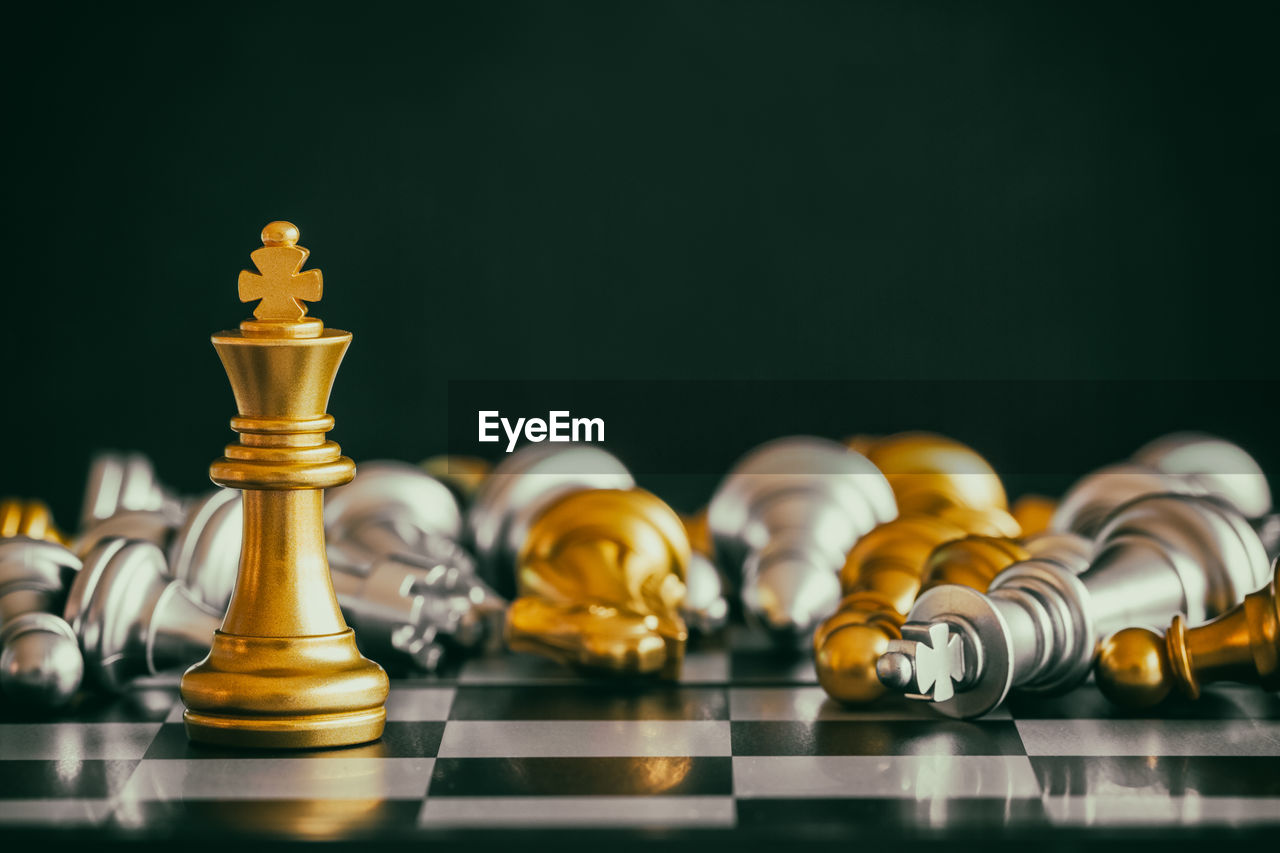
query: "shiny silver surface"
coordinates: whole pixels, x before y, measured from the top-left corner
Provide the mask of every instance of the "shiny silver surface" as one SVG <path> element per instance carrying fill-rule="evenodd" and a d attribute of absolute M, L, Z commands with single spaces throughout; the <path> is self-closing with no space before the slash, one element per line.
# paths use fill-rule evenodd
<path fill-rule="evenodd" d="M 463 518 L 455 496 L 445 485 L 416 466 L 394 461 L 374 461 L 360 463 L 354 482 L 326 492 L 325 524 L 328 541 L 354 543 L 373 555 L 405 552 L 420 553 L 440 539 L 457 541 L 463 533 Z"/>
<path fill-rule="evenodd" d="M 721 564 L 736 575 L 744 609 L 783 645 L 803 644 L 819 622 L 835 610 L 841 596 L 837 572 L 855 541 L 878 524 L 897 517 L 896 503 L 887 479 L 868 459 L 840 444 L 825 439 L 799 436 L 779 439 L 759 446 L 736 464 L 721 484 L 710 502 L 708 519 Z"/>
<path fill-rule="evenodd" d="M 457 543 L 463 531 L 463 518 L 453 491 L 418 467 L 399 462 L 363 462 L 353 483 L 330 491 L 326 498 L 325 519 L 333 583 L 344 614 L 366 654 L 385 663 L 398 662 L 426 671 L 435 670 L 447 649 L 471 649 L 501 634 L 499 620 L 507 603 L 477 577 L 474 558 Z"/>
<path fill-rule="evenodd" d="M 1093 540 L 1075 533 L 1051 531 L 1046 531 L 1027 538 L 1023 541 L 1023 547 L 1034 557 L 1055 560 L 1068 570 L 1078 574 L 1088 569 L 1095 548 Z"/>
<path fill-rule="evenodd" d="M 1271 495 L 1265 474 L 1255 460 L 1238 445 L 1207 434 L 1186 432 L 1166 435 L 1140 448 L 1129 461 L 1104 467 L 1080 479 L 1064 496 L 1053 516 L 1050 528 L 1094 537 L 1107 516 L 1122 504 L 1146 494 L 1171 493 L 1214 496 L 1224 500 L 1247 518 L 1258 518 L 1271 510 Z"/>
<path fill-rule="evenodd" d="M 46 612 L 27 612 L 7 621 L 0 628 L 0 693 L 9 701 L 31 708 L 53 709 L 65 706 L 74 696 L 82 681 L 84 664 L 75 635 L 61 617 Z"/>
<path fill-rule="evenodd" d="M 1055 511 L 1050 523 L 1050 530 L 1075 533 L 1091 539 L 1096 536 L 1107 516 L 1119 506 L 1141 496 L 1151 494 L 1181 492 L 1196 494 L 1202 493 L 1195 484 L 1175 476 L 1132 463 L 1120 463 L 1099 469 L 1080 479 L 1066 492 Z"/>
<path fill-rule="evenodd" d="M 1229 609 L 1268 578 L 1269 564 L 1262 544 L 1244 517 L 1224 501 L 1209 497 L 1167 494 L 1143 496 L 1120 507 L 1104 524 L 1088 569 L 1079 574 L 1065 561 L 1042 556 L 1015 564 L 996 577 L 986 595 L 948 584 L 923 593 L 911 610 L 901 640 L 892 641 L 877 673 L 890 688 L 936 702 L 942 712 L 959 717 L 978 716 L 997 707 L 1011 688 L 1057 693 L 1085 680 L 1101 637 L 1128 625 L 1160 624 L 1180 611 L 1195 625 Z"/>
<path fill-rule="evenodd" d="M 220 489 L 190 503 L 183 525 L 173 537 L 168 549 L 169 573 L 186 586 L 195 597 L 213 612 L 225 614 L 238 571 L 243 533 L 242 493 L 231 489 Z"/>
<path fill-rule="evenodd" d="M 50 542 L 22 537 L 0 539 L 0 692 L 10 701 L 36 708 L 57 708 L 67 703 L 79 687 L 83 670 L 80 651 L 68 626 L 50 611 L 60 609 L 65 596 L 65 585 L 80 568 L 80 560 L 66 548 Z"/>
<path fill-rule="evenodd" d="M 467 516 L 467 529 L 477 557 L 482 576 L 504 596 L 514 594 L 514 560 L 532 522 L 540 510 L 557 497 L 578 489 L 629 489 L 635 486 L 634 480 L 622 462 L 608 452 L 593 446 L 567 446 L 529 445 L 515 452 L 496 467 L 480 486 Z"/>
<path fill-rule="evenodd" d="M 686 593 L 681 611 L 682 616 L 690 629 L 702 634 L 711 634 L 720 630 L 728 623 L 729 609 L 725 594 L 723 578 L 714 563 L 703 554 L 693 553 L 687 568 L 685 581 Z"/>
<path fill-rule="evenodd" d="M 177 528 L 183 524 L 183 516 L 169 511 L 136 509 L 120 511 L 107 518 L 95 522 L 83 531 L 74 544 L 76 553 L 82 558 L 104 541 L 120 538 L 153 543 L 163 550 L 169 548 Z"/>
<path fill-rule="evenodd" d="M 83 530 L 122 511 L 135 510 L 163 511 L 171 517 L 181 517 L 181 499 L 158 481 L 153 466 L 146 456 L 136 453 L 104 452 L 94 456 L 91 462 L 79 528 Z"/>
<path fill-rule="evenodd" d="M 340 545 L 330 546 L 329 555 L 334 588 L 347 621 L 355 630 L 365 653 L 384 663 L 396 660 L 427 672 L 436 669 L 448 647 L 472 649 L 501 635 L 501 621 L 507 603 L 468 570 L 409 554 L 389 554 L 375 558 L 372 563 L 352 562 Z"/>
<path fill-rule="evenodd" d="M 80 570 L 81 562 L 74 554 L 64 547 L 55 543 L 18 536 L 0 539 L 0 625 L 23 613 L 35 611 L 53 611 L 61 608 L 66 583 Z"/>
<path fill-rule="evenodd" d="M 86 557 L 84 566 L 71 587 L 64 616 L 80 640 L 88 679 L 105 690 L 120 691 L 138 677 L 193 664 L 207 653 L 222 616 L 206 608 L 178 581 L 169 578 L 164 554 L 154 543 L 113 538 L 99 543 Z"/>
<path fill-rule="evenodd" d="M 1194 484 L 1199 491 L 1225 500 L 1247 518 L 1257 518 L 1271 511 L 1272 499 L 1265 473 L 1249 453 L 1234 443 L 1204 433 L 1180 432 L 1160 437 L 1141 448 L 1133 455 L 1133 461 L 1163 473 L 1182 477 Z"/>
<path fill-rule="evenodd" d="M 1252 522 L 1254 528 L 1267 551 L 1268 557 L 1274 560 L 1280 557 L 1280 513 L 1272 513 L 1257 519 Z"/>

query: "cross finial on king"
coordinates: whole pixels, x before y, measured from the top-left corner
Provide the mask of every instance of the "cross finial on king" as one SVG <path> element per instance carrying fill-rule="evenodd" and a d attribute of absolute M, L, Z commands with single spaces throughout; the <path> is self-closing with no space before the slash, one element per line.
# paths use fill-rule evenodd
<path fill-rule="evenodd" d="M 299 272 L 309 255 L 309 250 L 296 245 L 300 235 L 298 228 L 288 221 L 274 221 L 265 226 L 261 233 L 263 247 L 250 254 L 259 272 L 241 271 L 238 282 L 239 297 L 242 302 L 260 300 L 253 313 L 259 321 L 292 322 L 302 321 L 308 311 L 304 303 L 318 301 L 322 294 L 322 276 L 320 271 L 315 269 Z"/>

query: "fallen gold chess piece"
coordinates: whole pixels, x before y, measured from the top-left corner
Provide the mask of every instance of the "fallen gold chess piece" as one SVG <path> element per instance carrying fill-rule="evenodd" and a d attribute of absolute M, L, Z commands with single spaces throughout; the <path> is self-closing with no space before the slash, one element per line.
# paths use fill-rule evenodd
<path fill-rule="evenodd" d="M 1139 627 L 1125 628 L 1106 639 L 1101 645 L 1095 668 L 1096 682 L 1105 696 L 1117 704 L 1132 708 L 1147 708 L 1159 704 L 1175 689 L 1188 699 L 1198 699 L 1204 683 L 1227 681 L 1256 685 L 1267 691 L 1280 691 L 1280 559 L 1274 563 L 1270 583 L 1246 596 L 1240 604 L 1210 622 L 1188 628 L 1186 616 L 1176 614 L 1164 635 Z"/>
<path fill-rule="evenodd" d="M 517 558 L 517 597 L 508 611 L 506 636 L 511 650 L 542 654 L 583 669 L 678 677 L 689 632 L 679 612 L 685 595 L 684 575 L 690 559 L 689 543 L 681 520 L 663 501 L 645 490 L 586 490 L 573 492 L 551 503 L 535 520 Z"/>
<path fill-rule="evenodd" d="M 600 447 L 582 445 L 557 448 L 532 444 L 507 457 L 483 480 L 468 511 L 468 530 L 485 577 L 496 589 L 513 593 L 505 624 L 506 641 L 512 650 L 540 654 L 574 667 L 606 672 L 674 677 L 679 673 L 688 631 L 681 614 L 690 555 L 689 539 L 679 516 L 657 497 L 637 487 L 623 463 Z"/>

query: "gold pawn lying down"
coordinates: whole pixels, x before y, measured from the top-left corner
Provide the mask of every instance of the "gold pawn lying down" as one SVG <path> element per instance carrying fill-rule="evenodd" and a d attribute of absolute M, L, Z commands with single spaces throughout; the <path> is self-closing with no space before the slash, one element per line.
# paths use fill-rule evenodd
<path fill-rule="evenodd" d="M 1275 561 L 1271 583 L 1247 596 L 1239 605 L 1211 621 L 1189 629 L 1182 614 L 1176 615 L 1164 636 L 1144 628 L 1128 628 L 1118 632 L 1103 642 L 1094 668 L 1098 688 L 1112 701 L 1128 708 L 1147 708 L 1162 702 L 1175 688 L 1190 700 L 1199 698 L 1202 683 L 1230 681 L 1256 685 L 1270 691 L 1280 690 L 1280 560 Z"/>
<path fill-rule="evenodd" d="M 821 686 L 833 698 L 847 704 L 864 704 L 879 698 L 885 691 L 876 674 L 876 662 L 891 640 L 900 638 L 900 626 L 920 590 L 929 556 L 940 545 L 975 534 L 993 537 L 1017 537 L 1021 529 L 1007 510 L 1007 499 L 998 475 L 982 457 L 967 446 L 941 436 L 924 433 L 903 433 L 876 440 L 855 437 L 848 443 L 872 460 L 891 483 L 899 508 L 899 517 L 872 530 L 851 549 L 840 577 L 844 597 L 837 612 L 814 633 L 815 665 Z"/>
<path fill-rule="evenodd" d="M 19 536 L 43 540 L 63 545 L 69 545 L 68 541 L 55 525 L 50 511 L 46 504 L 38 500 L 26 500 L 11 498 L 0 499 L 0 538 Z"/>
<path fill-rule="evenodd" d="M 538 515 L 517 557 L 517 597 L 507 612 L 506 639 L 511 650 L 540 654 L 583 669 L 674 678 L 679 676 L 688 632 L 679 612 L 685 595 L 684 575 L 690 559 L 690 545 L 680 517 L 661 500 L 643 489 L 619 490 L 591 489 L 571 493 L 557 500 Z"/>
<path fill-rule="evenodd" d="M 1054 499 L 1040 494 L 1025 494 L 1018 498 L 1014 503 L 1010 511 L 1022 530 L 1022 536 L 1027 537 L 1034 536 L 1049 530 L 1058 502 Z"/>

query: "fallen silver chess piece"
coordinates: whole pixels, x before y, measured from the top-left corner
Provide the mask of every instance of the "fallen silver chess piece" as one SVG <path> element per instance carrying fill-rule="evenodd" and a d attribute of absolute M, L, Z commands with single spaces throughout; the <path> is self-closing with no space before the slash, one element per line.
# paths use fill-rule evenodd
<path fill-rule="evenodd" d="M 898 515 L 895 498 L 887 478 L 867 458 L 837 442 L 811 437 L 787 437 L 760 445 L 738 462 L 721 483 L 708 507 L 709 522 L 720 564 L 737 576 L 739 591 L 746 612 L 769 631 L 778 643 L 791 647 L 804 644 L 820 622 L 836 610 L 842 595 L 838 575 L 847 553 L 863 534 Z"/>
<path fill-rule="evenodd" d="M 81 684 L 84 666 L 76 638 L 69 625 L 53 611 L 60 610 L 68 578 L 80 568 L 80 562 L 72 552 L 58 544 L 17 536 L 0 540 L 0 694 L 13 703 L 35 708 L 51 709 L 63 706 L 73 697 Z"/>
<path fill-rule="evenodd" d="M 1272 500 L 1266 476 L 1256 461 L 1238 445 L 1213 436 L 1197 433 L 1175 433 L 1157 439 L 1140 448 L 1128 461 L 1106 466 L 1085 476 L 1070 488 L 1060 502 L 1050 522 L 1051 529 L 1094 537 L 1108 516 L 1119 506 L 1143 495 L 1169 493 L 1215 496 L 1225 501 L 1248 519 L 1263 519 L 1270 512 Z"/>
<path fill-rule="evenodd" d="M 358 548 L 370 556 L 411 553 L 443 560 L 454 560 L 460 568 L 474 568 L 474 561 L 458 544 L 463 534 L 463 519 L 456 497 L 447 486 L 416 466 L 396 461 L 361 462 L 353 482 L 327 491 L 325 506 L 326 541 Z"/>
<path fill-rule="evenodd" d="M 200 601 L 216 612 L 225 612 L 238 569 L 242 534 L 242 505 L 239 491 L 224 488 L 187 501 L 181 513 L 171 508 L 160 510 L 122 510 L 95 523 L 81 534 L 75 544 L 76 553 L 83 558 L 104 542 L 116 539 L 151 542 L 166 554 L 170 574 L 188 586 Z"/>
<path fill-rule="evenodd" d="M 170 517 L 180 518 L 183 514 L 183 500 L 159 481 L 150 460 L 142 454 L 109 451 L 96 454 L 91 461 L 80 521 L 80 529 L 85 530 L 97 523 L 121 512 L 138 510 L 163 512 Z"/>
<path fill-rule="evenodd" d="M 436 670 L 448 648 L 471 650 L 499 637 L 507 602 L 467 569 L 414 554 L 384 554 L 371 559 L 356 557 L 337 543 L 328 549 L 333 585 L 346 620 L 354 628 L 363 651 L 375 660 L 387 663 L 398 659 L 426 672 Z"/>
<path fill-rule="evenodd" d="M 194 664 L 206 655 L 223 615 L 201 603 L 183 583 L 169 576 L 165 554 L 152 542 L 116 538 L 101 541 L 89 552 L 68 593 L 64 617 L 78 638 L 84 657 L 87 682 L 114 693 L 122 690 L 136 678 Z"/>
<path fill-rule="evenodd" d="M 1037 692 L 1061 692 L 1086 680 L 1101 638 L 1126 626 L 1161 622 L 1182 611 L 1193 625 L 1226 611 L 1265 581 L 1270 567 L 1262 544 L 1244 516 L 1218 498 L 1173 494 L 1145 495 L 1119 507 L 1102 525 L 1088 569 L 1080 573 L 1055 560 L 1036 558 L 1011 565 L 993 580 L 986 595 L 958 585 L 940 585 L 922 594 L 912 608 L 899 640 L 892 640 L 877 664 L 877 674 L 885 685 L 912 698 L 930 701 L 946 715 L 964 718 L 980 716 L 998 707 L 1012 688 Z"/>
<path fill-rule="evenodd" d="M 714 634 L 726 627 L 729 617 L 729 609 L 721 574 L 710 557 L 701 553 L 693 552 L 687 567 L 685 580 L 686 594 L 681 609 L 681 614 L 690 630 L 702 635 Z"/>
<path fill-rule="evenodd" d="M 447 647 L 470 650 L 501 636 L 501 618 L 507 603 L 477 575 L 475 559 L 458 542 L 463 532 L 463 517 L 452 489 L 416 466 L 394 461 L 362 462 L 353 483 L 330 490 L 326 498 L 325 517 L 329 559 L 340 605 L 371 657 L 404 654 L 416 668 L 434 671 Z"/>

